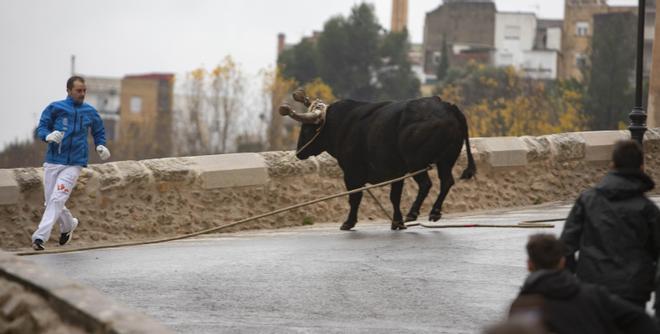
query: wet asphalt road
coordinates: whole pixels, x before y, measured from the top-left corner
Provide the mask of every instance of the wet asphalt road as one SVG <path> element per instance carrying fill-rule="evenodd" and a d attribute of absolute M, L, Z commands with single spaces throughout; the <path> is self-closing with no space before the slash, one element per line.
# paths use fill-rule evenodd
<path fill-rule="evenodd" d="M 32 256 L 28 258 L 47 268 L 94 287 L 115 299 L 147 314 L 179 333 L 479 333 L 484 327 L 502 318 L 526 275 L 524 246 L 528 235 L 541 231 L 559 234 L 564 222 L 555 223 L 554 229 L 467 228 L 459 229 L 434 229 L 412 227 L 404 231 L 389 231 L 389 223 L 360 222 L 352 232 L 339 231 L 339 223 L 279 230 L 221 234 L 163 244 L 73 253 Z M 512 224 L 522 220 L 566 217 L 570 204 L 557 205 L 443 218 L 442 223 L 483 223 Z"/>

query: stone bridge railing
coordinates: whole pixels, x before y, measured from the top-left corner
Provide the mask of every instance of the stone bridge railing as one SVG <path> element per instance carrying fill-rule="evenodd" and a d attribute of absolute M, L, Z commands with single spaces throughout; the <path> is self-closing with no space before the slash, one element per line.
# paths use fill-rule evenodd
<path fill-rule="evenodd" d="M 197 231 L 345 190 L 341 171 L 332 157 L 324 155 L 304 161 L 295 160 L 291 151 L 270 152 L 113 162 L 91 166 L 83 170 L 77 186 L 67 205 L 81 221 L 74 240 L 76 245 L 106 243 L 172 236 Z M 448 213 L 471 210 L 531 205 L 545 202 L 573 200 L 579 192 L 595 183 L 606 173 L 613 144 L 616 140 L 630 137 L 627 131 L 604 131 L 556 134 L 536 137 L 512 137 L 472 138 L 471 143 L 478 170 L 476 179 L 457 182 L 448 197 L 444 209 Z M 29 247 L 31 234 L 39 222 L 43 209 L 42 168 L 21 168 L 0 171 L 0 249 L 11 250 Z M 234 227 L 233 229 L 269 228 L 300 225 L 305 221 L 341 223 L 345 218 L 348 209 L 347 198 L 338 198 Z M 645 143 L 647 171 L 657 180 L 660 175 L 660 128 L 646 132 Z M 381 212 L 369 196 L 364 196 L 359 219 L 383 219 Z M 406 181 L 402 206 L 404 212 L 412 202 L 417 187 L 413 181 Z M 438 191 L 438 180 L 432 172 L 435 183 L 421 214 L 426 215 Z M 383 204 L 389 208 L 388 187 L 373 191 Z M 454 171 L 457 176 L 465 165 L 465 156 L 463 152 Z M 47 245 L 55 248 L 55 241 Z"/>

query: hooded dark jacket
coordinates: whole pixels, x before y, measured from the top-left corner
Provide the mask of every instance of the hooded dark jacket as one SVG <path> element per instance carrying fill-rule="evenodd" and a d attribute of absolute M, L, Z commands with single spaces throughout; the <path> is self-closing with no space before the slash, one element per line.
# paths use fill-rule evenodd
<path fill-rule="evenodd" d="M 613 171 L 606 175 L 598 185 L 580 195 L 569 214 L 560 238 L 566 246 L 567 267 L 576 274 L 581 281 L 601 285 L 623 298 L 639 305 L 643 305 L 649 300 L 650 294 L 655 288 L 656 263 L 660 252 L 660 209 L 643 194 L 654 188 L 654 183 L 649 176 L 638 170 L 633 171 Z M 577 264 L 574 257 L 575 251 L 579 251 Z"/>
<path fill-rule="evenodd" d="M 642 333 L 647 334 L 660 333 L 655 323 L 642 309 L 608 292 L 605 288 L 594 285 L 579 282 L 577 278 L 569 272 L 564 270 L 538 270 L 529 275 L 521 289 L 520 295 L 513 301 L 510 311 L 510 317 L 522 317 L 534 321 L 540 322 L 543 327 L 551 333 L 572 334 Z"/>

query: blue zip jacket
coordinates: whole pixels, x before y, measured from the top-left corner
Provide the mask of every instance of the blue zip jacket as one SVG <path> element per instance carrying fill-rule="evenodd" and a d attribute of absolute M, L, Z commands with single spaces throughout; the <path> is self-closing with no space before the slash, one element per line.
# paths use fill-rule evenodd
<path fill-rule="evenodd" d="M 100 116 L 94 107 L 86 103 L 76 104 L 72 98 L 68 96 L 65 100 L 57 101 L 48 105 L 42 113 L 37 130 L 37 134 L 40 139 L 44 141 L 47 135 L 56 130 L 63 132 L 64 136 L 60 144 L 54 143 L 48 143 L 48 148 L 46 154 L 46 162 L 55 164 L 87 166 L 88 160 L 88 148 L 87 135 L 90 130 L 94 140 L 95 146 L 106 144 L 105 133 L 103 122 Z"/>

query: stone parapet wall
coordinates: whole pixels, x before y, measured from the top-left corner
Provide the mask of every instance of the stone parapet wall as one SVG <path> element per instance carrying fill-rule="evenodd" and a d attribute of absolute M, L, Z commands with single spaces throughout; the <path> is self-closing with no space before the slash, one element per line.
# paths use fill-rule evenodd
<path fill-rule="evenodd" d="M 172 333 L 171 331 L 144 315 L 108 299 L 96 290 L 72 281 L 62 276 L 47 272 L 30 261 L 0 251 L 0 333 L 64 333 L 73 334 L 93 333 L 104 334 Z"/>
<path fill-rule="evenodd" d="M 326 154 L 303 161 L 296 160 L 291 151 L 270 152 L 112 162 L 84 168 L 67 206 L 81 222 L 75 236 L 74 244 L 81 245 L 153 239 L 184 234 L 206 229 L 302 202 L 345 191 L 341 172 L 335 160 Z M 616 140 L 630 137 L 627 131 L 601 131 L 518 137 L 472 138 L 471 145 L 477 166 L 476 179 L 457 182 L 447 198 L 443 211 L 448 213 L 480 209 L 522 206 L 545 202 L 573 200 L 581 191 L 594 184 L 606 173 L 613 144 Z M 31 233 L 35 230 L 43 211 L 42 168 L 21 168 L 10 170 L 0 170 L 0 249 L 13 250 L 29 247 Z M 237 226 L 229 230 L 284 227 L 303 224 L 303 221 L 342 223 L 348 212 L 347 197 L 342 197 Z M 647 172 L 656 180 L 660 175 L 660 128 L 647 131 L 645 142 Z M 384 219 L 383 214 L 370 196 L 363 196 L 359 219 Z M 407 179 L 401 209 L 406 213 L 418 189 L 413 181 Z M 437 177 L 432 170 L 433 188 L 422 209 L 422 219 L 426 216 L 439 190 Z M 389 187 L 372 190 L 384 206 L 389 209 Z M 465 167 L 466 160 L 463 152 L 454 171 L 456 178 Z M 58 247 L 51 241 L 46 247 Z M 59 235 L 56 227 L 53 235 Z"/>

